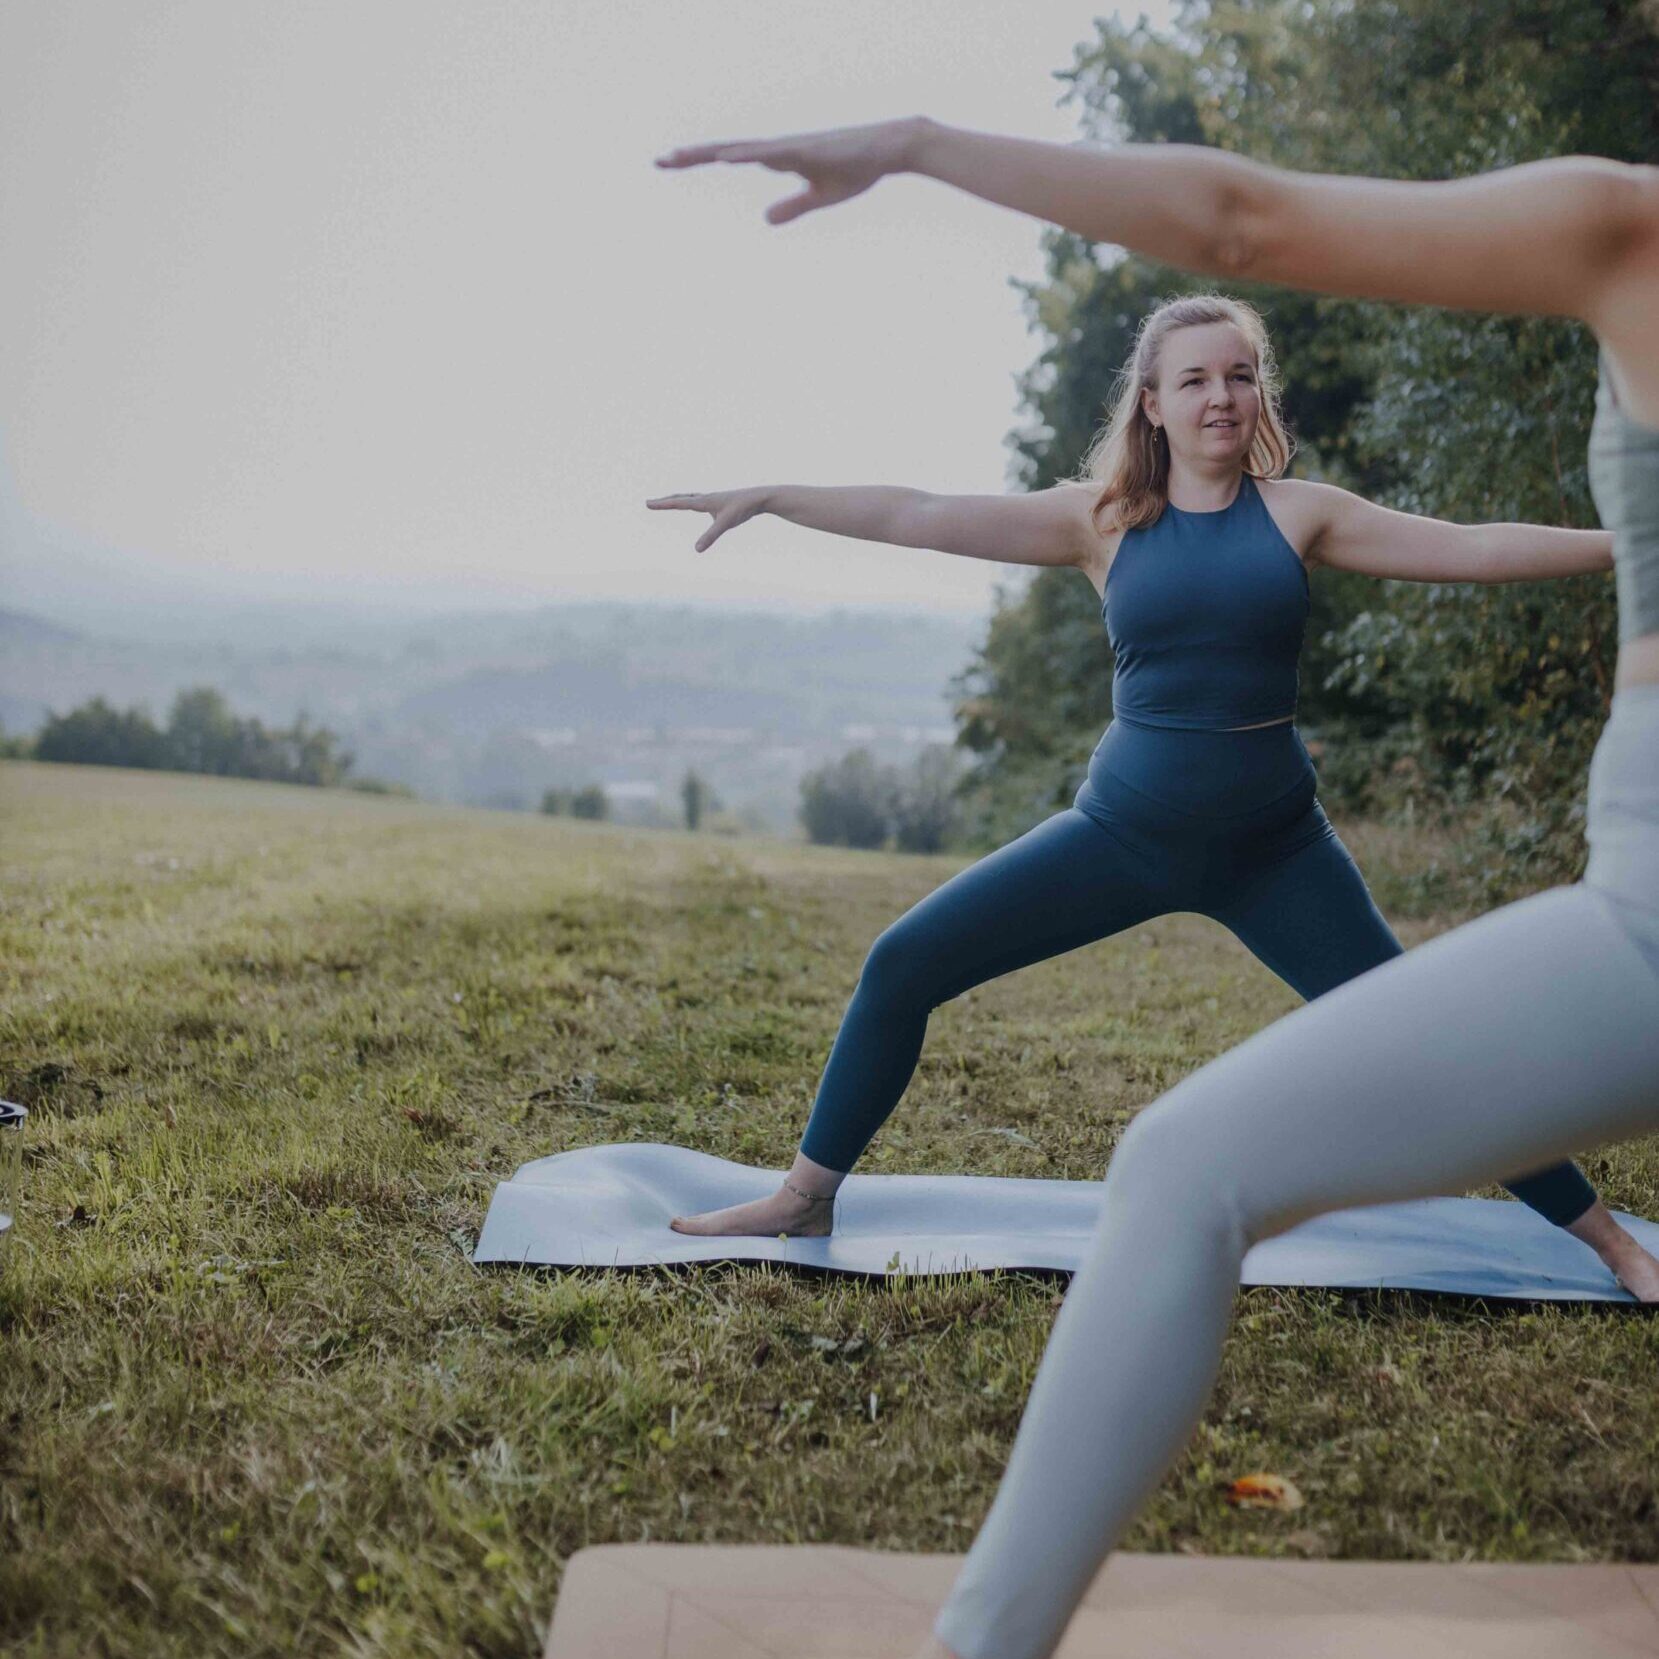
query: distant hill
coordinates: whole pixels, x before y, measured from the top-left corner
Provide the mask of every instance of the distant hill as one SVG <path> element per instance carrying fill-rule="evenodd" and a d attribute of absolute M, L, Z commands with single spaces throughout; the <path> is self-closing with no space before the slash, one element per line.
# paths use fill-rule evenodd
<path fill-rule="evenodd" d="M 27 667 L 42 653 L 59 652 L 77 642 L 79 636 L 72 630 L 26 612 L 0 609 L 0 731 L 10 734 L 33 734 L 47 717 L 50 705 L 37 692 L 38 680 Z M 14 665 L 14 672 L 6 672 L 7 665 Z"/>
<path fill-rule="evenodd" d="M 0 441 L 0 727 L 31 734 L 49 717 L 98 696 L 163 717 L 178 691 L 203 684 L 221 691 L 236 712 L 284 727 L 302 715 L 336 730 L 357 757 L 357 769 L 440 799 L 533 807 L 548 788 L 604 784 L 623 815 L 648 823 L 677 819 L 680 781 L 694 767 L 727 809 L 757 826 L 792 833 L 803 773 L 861 744 L 897 765 L 953 735 L 948 681 L 967 664 L 984 622 L 961 613 L 854 609 L 791 614 L 736 606 L 596 602 L 482 609 L 467 586 L 339 578 L 320 593 L 293 576 L 170 564 L 37 520 L 24 506 Z"/>
<path fill-rule="evenodd" d="M 37 643 L 53 643 L 66 644 L 81 637 L 75 631 L 31 613 L 0 608 L 0 648 L 15 646 L 27 646 Z"/>
<path fill-rule="evenodd" d="M 0 724 L 16 733 L 99 694 L 120 705 L 142 703 L 159 717 L 180 689 L 205 683 L 222 691 L 238 712 L 283 725 L 303 714 L 338 731 L 359 758 L 359 768 L 439 799 L 533 805 L 546 788 L 598 781 L 610 785 L 643 822 L 674 815 L 683 772 L 695 766 L 729 807 L 779 831 L 791 828 L 802 773 L 860 743 L 896 762 L 953 734 L 947 682 L 968 662 L 982 625 L 959 617 L 880 611 L 798 616 L 611 602 L 409 619 L 366 618 L 315 637 L 294 617 L 271 614 L 258 647 L 224 641 L 161 641 L 72 626 L 19 609 L 0 610 Z"/>

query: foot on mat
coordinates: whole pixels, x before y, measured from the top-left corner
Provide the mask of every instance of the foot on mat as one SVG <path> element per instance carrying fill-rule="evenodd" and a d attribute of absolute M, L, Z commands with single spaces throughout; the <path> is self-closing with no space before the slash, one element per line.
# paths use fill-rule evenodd
<path fill-rule="evenodd" d="M 759 1200 L 693 1216 L 674 1218 L 669 1225 L 679 1233 L 697 1236 L 769 1236 L 822 1237 L 832 1233 L 834 1204 L 833 1196 L 805 1196 L 785 1187 L 777 1192 Z"/>

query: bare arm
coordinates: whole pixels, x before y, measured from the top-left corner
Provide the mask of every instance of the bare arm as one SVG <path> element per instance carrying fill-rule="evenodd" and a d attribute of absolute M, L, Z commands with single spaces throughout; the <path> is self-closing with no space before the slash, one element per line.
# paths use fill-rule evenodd
<path fill-rule="evenodd" d="M 801 174 L 807 187 L 767 210 L 774 224 L 853 197 L 888 173 L 915 172 L 1100 241 L 1116 243 L 1186 269 L 1328 293 L 1468 309 L 1566 316 L 1587 321 L 1623 353 L 1627 368 L 1648 361 L 1641 401 L 1659 407 L 1659 328 L 1651 320 L 1659 287 L 1659 170 L 1585 157 L 1556 158 L 1449 182 L 1411 182 L 1284 172 L 1205 146 L 1134 145 L 1102 150 L 965 131 L 919 117 L 771 140 L 690 146 L 660 159 L 660 166 L 683 167 L 718 161 L 749 162 Z"/>
<path fill-rule="evenodd" d="M 1334 486 L 1299 482 L 1297 489 L 1312 498 L 1319 510 L 1318 527 L 1310 547 L 1310 562 L 1374 577 L 1413 581 L 1499 583 L 1538 580 L 1612 570 L 1612 536 L 1606 532 L 1512 523 L 1465 525 L 1388 509 Z"/>
<path fill-rule="evenodd" d="M 1659 192 L 1644 170 L 1588 156 L 1557 158 L 1448 182 L 1413 182 L 1280 171 L 1205 147 L 1133 145 L 1106 151 L 967 132 L 929 123 L 912 150 L 912 170 L 1099 240 L 1119 243 L 1185 268 L 1326 293 L 1488 311 L 1570 316 L 1593 322 L 1614 269 L 1658 232 Z"/>
<path fill-rule="evenodd" d="M 1089 514 L 1096 494 L 1090 487 L 1070 485 L 1024 495 L 942 495 L 896 486 L 825 487 L 783 485 L 733 491 L 658 497 L 646 503 L 651 509 L 707 511 L 714 520 L 695 545 L 705 551 L 725 530 L 764 512 L 804 526 L 845 536 L 1004 562 L 1037 565 L 1082 564 L 1094 536 Z"/>

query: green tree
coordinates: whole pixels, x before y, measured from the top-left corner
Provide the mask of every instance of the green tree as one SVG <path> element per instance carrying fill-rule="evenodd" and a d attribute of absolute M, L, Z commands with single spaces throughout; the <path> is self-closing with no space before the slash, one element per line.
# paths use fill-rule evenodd
<path fill-rule="evenodd" d="M 699 829 L 705 810 L 709 804 L 708 786 L 694 770 L 688 770 L 681 786 L 681 792 L 686 829 L 694 832 Z"/>
<path fill-rule="evenodd" d="M 896 783 L 890 769 L 878 766 L 869 750 L 859 747 L 831 764 L 805 775 L 801 784 L 800 819 L 814 843 L 872 849 L 885 845 L 891 826 Z"/>
<path fill-rule="evenodd" d="M 899 778 L 892 810 L 893 832 L 898 849 L 907 852 L 928 854 L 941 852 L 949 845 L 959 824 L 960 814 L 955 791 L 959 767 L 951 748 L 940 743 L 924 746 L 908 773 Z"/>
<path fill-rule="evenodd" d="M 41 761 L 132 767 L 146 769 L 165 768 L 171 764 L 169 743 L 141 706 L 119 711 L 99 696 L 64 715 L 49 716 L 35 742 L 35 757 Z"/>
<path fill-rule="evenodd" d="M 596 784 L 578 790 L 571 796 L 569 810 L 571 817 L 595 821 L 608 819 L 609 813 L 609 801 L 602 787 Z"/>
<path fill-rule="evenodd" d="M 181 692 L 174 702 L 166 729 L 158 728 L 140 706 L 119 712 L 99 696 L 63 716 L 49 718 L 34 748 L 37 759 L 143 768 L 156 768 L 325 786 L 341 784 L 352 764 L 352 756 L 340 748 L 337 735 L 300 717 L 291 727 L 271 730 L 257 720 L 235 717 L 220 692 L 204 687 Z"/>
<path fill-rule="evenodd" d="M 180 692 L 173 702 L 166 731 L 171 766 L 176 770 L 217 775 L 239 774 L 252 758 L 240 726 L 223 696 L 212 688 L 200 687 Z"/>

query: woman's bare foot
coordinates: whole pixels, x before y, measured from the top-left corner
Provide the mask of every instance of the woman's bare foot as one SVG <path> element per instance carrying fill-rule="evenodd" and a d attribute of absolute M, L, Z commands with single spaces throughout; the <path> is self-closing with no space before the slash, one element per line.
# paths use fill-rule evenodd
<path fill-rule="evenodd" d="M 670 1224 L 674 1231 L 694 1236 L 769 1236 L 822 1237 L 832 1233 L 835 1196 L 846 1173 L 827 1168 L 798 1153 L 778 1191 L 763 1199 L 689 1217 L 674 1218 Z"/>
<path fill-rule="evenodd" d="M 669 1225 L 678 1233 L 702 1236 L 722 1236 L 737 1235 L 819 1237 L 831 1234 L 833 1222 L 833 1195 L 805 1198 L 781 1187 L 777 1192 L 762 1199 L 689 1217 L 675 1217 Z"/>
<path fill-rule="evenodd" d="M 1586 1213 L 1566 1229 L 1594 1249 L 1623 1287 L 1643 1304 L 1659 1304 L 1659 1261 L 1617 1222 L 1601 1201 L 1597 1200 Z"/>

